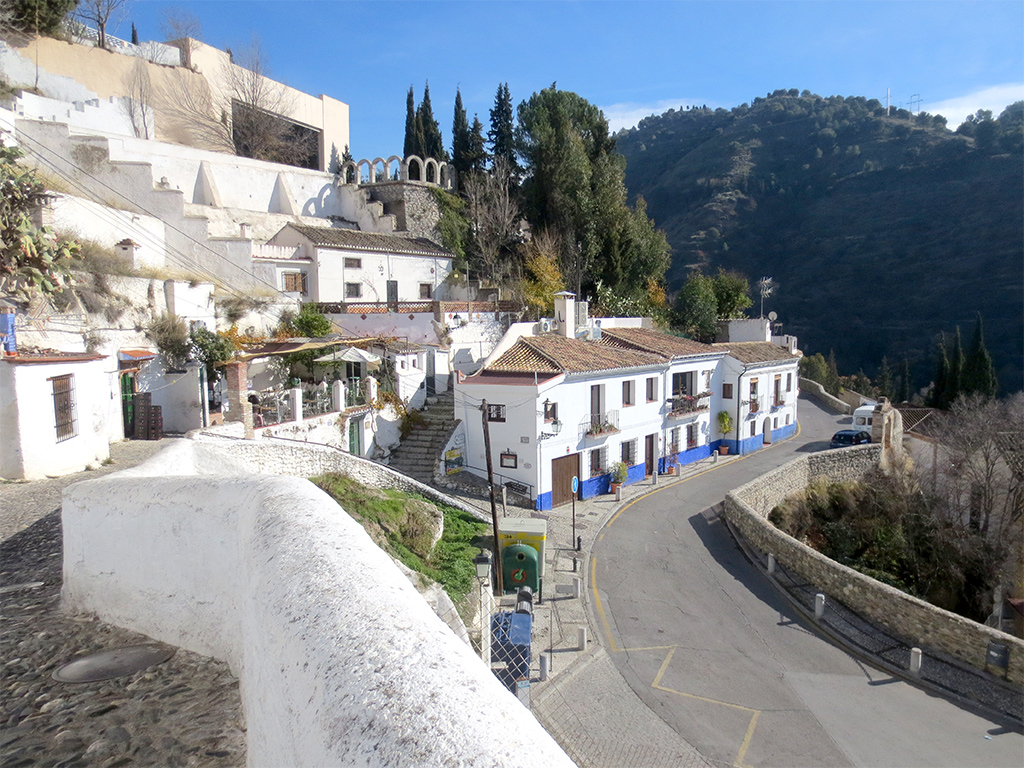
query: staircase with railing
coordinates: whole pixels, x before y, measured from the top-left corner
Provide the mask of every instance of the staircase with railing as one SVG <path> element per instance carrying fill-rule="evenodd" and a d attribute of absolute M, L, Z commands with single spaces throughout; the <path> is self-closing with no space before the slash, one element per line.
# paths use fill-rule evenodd
<path fill-rule="evenodd" d="M 394 469 L 427 484 L 433 484 L 435 470 L 456 421 L 454 417 L 454 393 L 451 389 L 438 395 L 436 402 L 422 411 L 423 421 L 414 426 L 390 456 L 390 466 Z"/>

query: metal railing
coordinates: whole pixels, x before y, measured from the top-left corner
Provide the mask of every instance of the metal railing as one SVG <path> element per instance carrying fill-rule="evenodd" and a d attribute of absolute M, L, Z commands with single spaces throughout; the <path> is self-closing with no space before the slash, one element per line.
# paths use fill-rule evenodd
<path fill-rule="evenodd" d="M 755 413 L 759 412 L 760 408 L 759 399 L 757 398 L 752 398 L 746 402 L 750 413 Z"/>
<path fill-rule="evenodd" d="M 599 437 L 605 435 L 619 432 L 619 410 L 611 410 L 601 413 L 593 413 L 583 419 L 579 425 L 579 438 L 588 437 Z"/>
<path fill-rule="evenodd" d="M 678 418 L 692 414 L 710 410 L 711 404 L 711 393 L 702 393 L 697 395 L 678 395 L 670 400 L 670 409 L 668 415 L 669 418 Z"/>
<path fill-rule="evenodd" d="M 368 388 L 366 380 L 355 378 L 351 378 L 346 382 L 345 391 L 345 402 L 344 404 L 346 409 L 367 405 L 369 404 L 367 393 Z"/>

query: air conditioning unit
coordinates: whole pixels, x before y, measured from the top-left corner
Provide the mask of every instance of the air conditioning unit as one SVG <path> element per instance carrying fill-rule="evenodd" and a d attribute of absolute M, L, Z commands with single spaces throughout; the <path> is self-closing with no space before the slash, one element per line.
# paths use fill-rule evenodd
<path fill-rule="evenodd" d="M 539 323 L 540 327 L 540 331 L 543 333 L 551 332 L 553 329 L 555 324 L 554 320 L 546 318 L 542 318 Z"/>

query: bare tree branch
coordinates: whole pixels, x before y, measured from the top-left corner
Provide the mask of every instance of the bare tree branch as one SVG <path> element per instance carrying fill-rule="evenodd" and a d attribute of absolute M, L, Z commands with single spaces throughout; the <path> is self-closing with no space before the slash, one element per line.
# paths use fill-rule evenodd
<path fill-rule="evenodd" d="M 96 26 L 98 34 L 98 44 L 100 48 L 106 48 L 106 27 L 113 21 L 115 27 L 123 18 L 128 0 L 79 0 L 73 15 L 83 23 L 90 22 Z"/>
<path fill-rule="evenodd" d="M 144 60 L 138 59 L 123 79 L 125 94 L 122 98 L 122 108 L 130 120 L 134 134 L 138 138 L 150 139 L 155 131 L 152 108 L 153 92 L 147 64 Z"/>

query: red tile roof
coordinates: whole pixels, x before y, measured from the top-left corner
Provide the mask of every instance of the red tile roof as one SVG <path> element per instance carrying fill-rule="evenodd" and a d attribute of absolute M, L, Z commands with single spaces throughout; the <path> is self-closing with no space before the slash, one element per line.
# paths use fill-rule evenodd
<path fill-rule="evenodd" d="M 716 350 L 728 352 L 730 356 L 745 364 L 774 362 L 779 361 L 797 361 L 803 354 L 799 352 L 793 354 L 789 352 L 788 348 L 769 342 L 727 342 L 710 345 Z"/>
<path fill-rule="evenodd" d="M 522 337 L 508 350 L 487 366 L 487 371 L 506 373 L 571 373 L 601 371 L 655 365 L 664 361 L 661 356 L 651 353 L 617 347 L 599 342 L 571 339 L 556 335 L 545 335 L 534 337 Z"/>
<path fill-rule="evenodd" d="M 318 246 L 340 248 L 349 250 L 383 252 L 413 255 L 422 255 L 441 258 L 452 258 L 452 254 L 444 248 L 425 238 L 413 238 L 337 228 L 317 227 L 295 224 L 288 225 Z"/>
<path fill-rule="evenodd" d="M 602 342 L 613 346 L 658 354 L 666 358 L 675 358 L 696 355 L 703 355 L 722 352 L 709 345 L 685 338 L 645 328 L 616 328 L 602 329 Z"/>

